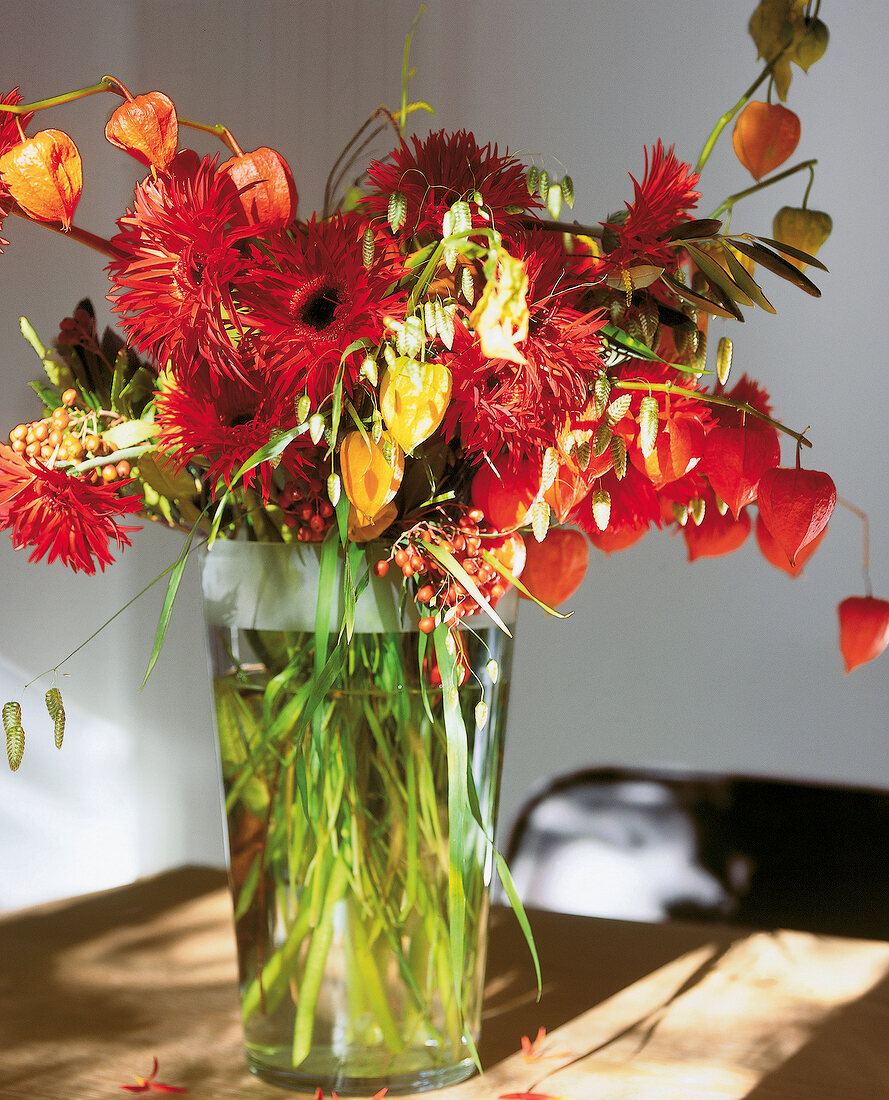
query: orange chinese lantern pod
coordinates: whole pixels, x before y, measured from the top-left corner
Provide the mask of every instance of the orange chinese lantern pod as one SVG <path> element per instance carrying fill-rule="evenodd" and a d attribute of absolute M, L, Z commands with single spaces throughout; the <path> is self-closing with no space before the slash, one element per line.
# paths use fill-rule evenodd
<path fill-rule="evenodd" d="M 847 673 L 880 655 L 889 645 L 889 601 L 870 596 L 862 597 L 848 597 L 838 605 L 840 646 Z"/>
<path fill-rule="evenodd" d="M 757 544 L 761 554 L 770 564 L 794 577 L 798 576 L 802 573 L 804 565 L 812 557 L 827 533 L 826 527 L 810 542 L 798 552 L 794 564 L 791 564 L 785 552 L 777 543 L 768 528 L 761 514 L 758 514 L 755 525 L 755 532 Z"/>
<path fill-rule="evenodd" d="M 729 427 L 716 425 L 707 436 L 699 469 L 706 474 L 714 491 L 728 506 L 736 519 L 743 507 L 755 501 L 760 478 L 765 471 L 778 466 L 780 459 L 780 446 L 776 430 L 767 428 Z"/>
<path fill-rule="evenodd" d="M 379 403 L 381 415 L 389 432 L 399 445 L 408 453 L 433 434 L 440 424 L 450 401 L 452 389 L 452 376 L 447 366 L 434 362 L 421 362 L 402 355 L 384 373 L 380 383 Z"/>
<path fill-rule="evenodd" d="M 375 516 L 395 495 L 401 483 L 404 471 L 404 456 L 399 445 L 384 434 L 379 445 L 356 430 L 348 434 L 343 440 L 340 451 L 340 461 L 343 489 L 354 508 L 365 516 Z M 387 462 L 387 450 L 390 458 Z"/>
<path fill-rule="evenodd" d="M 69 229 L 82 189 L 82 161 L 76 146 L 70 136 L 60 130 L 48 129 L 13 147 L 0 157 L 0 178 L 11 196 L 24 212 L 35 220 L 50 222 L 59 221 L 65 229 Z"/>
<path fill-rule="evenodd" d="M 283 157 L 276 151 L 265 146 L 252 152 L 233 157 L 221 165 L 219 171 L 229 175 L 238 190 L 238 199 L 245 224 L 262 226 L 266 228 L 284 228 L 292 222 L 296 214 L 298 199 L 298 193 L 289 167 Z"/>
<path fill-rule="evenodd" d="M 588 532 L 588 537 L 593 546 L 598 550 L 607 555 L 624 550 L 637 543 L 648 533 L 649 528 L 646 524 L 638 526 L 627 526 L 613 529 L 609 527 L 604 531 L 592 530 Z"/>
<path fill-rule="evenodd" d="M 679 416 L 668 419 L 659 432 L 655 446 L 647 458 L 635 447 L 630 453 L 634 464 L 644 472 L 657 490 L 685 475 L 698 464 L 703 453 L 705 438 L 703 423 L 694 416 Z"/>
<path fill-rule="evenodd" d="M 178 146 L 178 121 L 174 105 L 167 95 L 159 91 L 151 91 L 125 101 L 114 111 L 105 127 L 105 137 L 113 145 L 130 154 L 141 163 L 152 167 L 159 171 L 166 171 L 176 154 Z"/>
<path fill-rule="evenodd" d="M 775 240 L 815 256 L 832 231 L 832 219 L 826 212 L 785 206 L 780 208 L 773 221 L 773 236 Z M 786 260 L 803 272 L 808 265 L 804 261 L 786 255 Z"/>
<path fill-rule="evenodd" d="M 515 578 L 521 577 L 527 560 L 527 544 L 524 538 L 515 531 L 501 538 L 491 539 L 485 538 L 482 543 L 482 548 L 489 553 Z"/>
<path fill-rule="evenodd" d="M 538 497 L 541 483 L 540 464 L 524 459 L 512 470 L 495 471 L 488 462 L 483 462 L 473 480 L 471 491 L 472 503 L 483 511 L 486 519 L 493 528 L 503 531 L 513 530 L 528 523 L 532 506 Z"/>
<path fill-rule="evenodd" d="M 590 490 L 590 478 L 587 471 L 581 471 L 569 465 L 560 465 L 552 483 L 543 494 L 543 498 L 553 510 L 559 522 L 565 522 L 575 507 Z M 610 451 L 607 453 L 609 470 L 614 463 Z M 591 464 L 602 460 L 591 458 Z"/>
<path fill-rule="evenodd" d="M 589 544 L 585 535 L 574 528 L 555 528 L 549 531 L 542 542 L 530 538 L 526 543 L 526 558 L 521 580 L 531 595 L 549 607 L 555 608 L 566 601 L 579 588 L 587 570 L 589 558 Z M 520 597 L 528 598 L 519 590 Z"/>
<path fill-rule="evenodd" d="M 824 472 L 792 468 L 775 468 L 765 472 L 759 482 L 757 502 L 765 523 L 777 544 L 783 549 L 791 564 L 795 564 L 798 553 L 822 532 L 830 519 L 836 500 L 836 490 L 832 479 Z"/>
<path fill-rule="evenodd" d="M 681 531 L 686 544 L 688 561 L 692 562 L 705 557 L 720 557 L 735 552 L 746 540 L 750 531 L 751 523 L 749 514 L 742 510 L 737 520 L 728 510 L 722 515 L 716 507 L 712 495 L 708 494 L 704 516 L 700 524 L 695 524 L 690 517 Z"/>
<path fill-rule="evenodd" d="M 733 147 L 740 162 L 758 180 L 785 162 L 797 147 L 800 137 L 800 120 L 796 114 L 780 104 L 753 101 L 747 104 L 737 117 L 733 131 Z"/>

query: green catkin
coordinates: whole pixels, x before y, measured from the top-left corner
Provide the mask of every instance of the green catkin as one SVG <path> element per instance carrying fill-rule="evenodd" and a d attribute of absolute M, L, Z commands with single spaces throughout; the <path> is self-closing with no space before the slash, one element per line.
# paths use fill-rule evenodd
<path fill-rule="evenodd" d="M 3 724 L 6 734 L 7 753 L 10 769 L 15 772 L 20 765 L 23 756 L 25 735 L 21 723 L 21 707 L 19 703 L 10 701 L 4 704 L 2 711 Z"/>
<path fill-rule="evenodd" d="M 66 718 L 61 693 L 58 687 L 52 687 L 45 693 L 45 702 L 47 711 L 54 721 L 54 733 L 55 745 L 57 749 L 61 748 L 64 735 Z"/>

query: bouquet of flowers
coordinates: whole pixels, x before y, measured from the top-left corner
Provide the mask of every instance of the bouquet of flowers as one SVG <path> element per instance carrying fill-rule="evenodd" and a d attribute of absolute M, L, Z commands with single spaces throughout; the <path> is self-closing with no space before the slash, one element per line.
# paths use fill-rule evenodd
<path fill-rule="evenodd" d="M 0 450 L 0 525 L 32 556 L 92 574 L 128 544 L 138 514 L 187 533 L 172 569 L 151 664 L 157 657 L 187 554 L 198 543 L 226 540 L 305 546 L 320 562 L 316 620 L 310 629 L 250 632 L 249 651 L 266 669 L 261 683 L 230 643 L 230 675 L 217 679 L 217 708 L 229 810 L 241 809 L 231 837 L 240 924 L 267 924 L 274 903 L 285 927 L 264 943 L 250 931 L 252 961 L 245 976 L 244 1020 L 289 1012 L 292 1066 L 302 1065 L 312 1048 L 321 969 L 330 947 L 334 905 L 352 891 L 367 922 L 356 922 L 352 949 L 363 974 L 360 999 L 393 1060 L 404 1046 L 403 1029 L 383 995 L 377 949 L 394 950 L 416 1029 L 465 1045 L 467 961 L 461 919 L 484 909 L 484 894 L 467 878 L 478 840 L 468 826 L 474 818 L 489 849 L 484 801 L 467 774 L 466 749 L 496 707 L 500 668 L 487 633 L 457 629 L 478 613 L 506 632 L 501 600 L 512 590 L 554 611 L 582 582 L 591 548 L 610 555 L 657 529 L 681 529 L 690 558 L 730 553 L 747 538 L 755 504 L 757 544 L 772 565 L 797 573 L 822 540 L 837 496 L 830 475 L 802 464 L 808 438 L 775 418 L 765 386 L 746 375 L 730 380 L 731 341 L 707 348 L 708 318 L 740 318 L 752 306 L 774 313 L 765 291 L 775 277 L 818 296 L 808 272 L 830 230 L 830 216 L 807 206 L 814 162 L 784 168 L 800 138 L 800 121 L 785 105 L 793 63 L 806 69 L 824 52 L 827 30 L 808 5 L 762 3 L 749 25 L 764 65 L 757 79 L 716 125 L 694 167 L 660 142 L 644 150 L 630 201 L 595 224 L 574 219 L 572 178 L 520 160 L 466 131 L 408 135 L 408 120 L 423 103 L 377 112 L 356 134 L 331 172 L 321 212 L 304 215 L 291 169 L 273 148 L 245 152 L 228 130 L 183 119 L 162 91 L 133 94 L 112 76 L 76 92 L 26 104 L 17 89 L 0 99 L 0 224 L 10 213 L 36 221 L 105 255 L 117 330 L 100 333 L 92 303 L 81 301 L 49 347 L 23 322 L 47 376 L 34 387 L 42 407 L 33 422 L 15 425 Z M 101 239 L 74 224 L 82 177 L 80 154 L 62 129 L 31 130 L 42 112 L 95 93 L 120 99 L 104 128 L 109 142 L 147 166 L 113 239 Z M 848 670 L 889 645 L 889 603 L 869 594 L 840 604 L 841 643 Z M 743 197 L 799 172 L 809 182 L 800 206 L 781 208 L 766 236 L 731 228 L 733 208 Z M 704 216 L 698 209 L 700 172 L 729 125 L 736 155 L 755 181 Z M 365 589 L 383 584 L 415 628 L 406 635 L 356 631 L 356 607 Z M 416 665 L 420 721 L 391 693 L 369 705 L 351 689 L 323 702 L 345 669 L 368 692 L 404 681 L 410 660 Z M 25 743 L 19 702 L 2 708 L 10 766 L 18 768 Z M 203 158 L 180 142 L 185 128 L 215 133 L 228 149 L 225 158 Z M 444 844 L 444 896 L 418 887 L 418 863 L 438 859 Z M 359 866 L 357 837 L 375 814 L 385 838 Z M 366 143 L 388 133 L 393 147 L 351 179 Z M 290 885 L 267 890 L 261 883 L 273 856 L 288 861 Z M 55 684 L 45 698 L 60 745 L 65 711 Z M 405 911 L 427 934 L 422 952 L 406 948 Z M 418 1009 L 434 992 L 442 1004 L 434 1026 Z M 780 435 L 795 442 L 796 462 L 781 466 Z M 330 626 L 333 583 L 341 586 L 342 616 Z M 392 762 L 408 739 L 413 745 L 407 767 Z M 358 719 L 367 725 L 367 744 L 355 744 Z"/>

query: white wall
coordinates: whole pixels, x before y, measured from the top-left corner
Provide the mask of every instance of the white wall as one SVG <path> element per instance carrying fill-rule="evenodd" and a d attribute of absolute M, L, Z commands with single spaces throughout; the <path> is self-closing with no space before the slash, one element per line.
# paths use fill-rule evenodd
<path fill-rule="evenodd" d="M 586 764 L 654 762 L 889 785 L 886 737 L 889 657 L 844 677 L 836 643 L 836 603 L 861 588 L 859 521 L 838 510 L 829 537 L 800 580 L 793 581 L 761 560 L 752 541 L 733 557 L 686 564 L 682 540 L 658 534 L 613 560 L 597 557 L 568 622 L 522 608 L 502 809 L 509 820 L 528 787 L 545 774 Z M 618 0 L 431 0 L 414 38 L 412 95 L 438 107 L 432 126 L 464 127 L 575 178 L 578 218 L 596 222 L 633 195 L 627 173 L 642 171 L 642 145 L 661 137 L 692 163 L 716 117 L 732 104 L 758 71 L 746 29 L 747 7 L 692 0 L 628 4 Z M 114 884 L 186 861 L 219 862 L 221 841 L 197 580 L 189 573 L 163 656 L 145 691 L 139 691 L 162 593 L 152 591 L 65 666 L 64 692 L 71 718 L 64 751 L 57 755 L 41 710 L 44 682 L 24 695 L 28 749 L 19 774 L 0 773 L 0 907 Z M 246 148 L 275 144 L 294 168 L 304 216 L 319 203 L 327 170 L 356 127 L 379 103 L 398 105 L 402 42 L 419 5 L 413 0 L 254 0 L 156 0 L 149 2 L 3 0 L 3 91 L 19 82 L 30 99 L 81 87 L 110 71 L 136 91 L 164 89 L 185 117 L 227 124 Z M 807 76 L 796 70 L 789 104 L 804 120 L 798 156 L 821 158 L 811 205 L 831 212 L 835 229 L 821 255 L 831 270 L 817 302 L 773 279 L 766 288 L 780 316 L 753 313 L 745 325 L 724 326 L 735 340 L 735 364 L 767 382 L 780 416 L 799 429 L 811 424 L 808 464 L 832 472 L 840 493 L 871 513 L 875 594 L 889 596 L 885 410 L 889 405 L 883 318 L 889 285 L 883 255 L 889 220 L 883 194 L 889 164 L 884 137 L 889 90 L 879 33 L 885 14 L 877 0 L 841 5 L 824 1 L 821 12 L 832 33 L 828 54 Z M 0 696 L 18 697 L 23 683 L 61 659 L 174 557 L 178 536 L 153 528 L 103 577 L 90 579 L 28 561 L 0 539 L 4 631 L 0 649 Z M 0 346 L 5 426 L 36 414 L 25 387 L 39 365 L 18 335 L 18 316 L 26 313 L 44 338 L 85 293 L 101 308 L 105 287 L 98 256 L 16 218 L 5 223 L 12 244 L 0 260 Z M 85 154 L 87 175 L 78 224 L 109 234 L 139 169 L 101 142 L 108 105 L 95 97 L 46 116 L 46 124 L 70 130 Z M 727 134 L 703 176 L 704 211 L 750 180 L 733 159 Z M 791 180 L 766 199 L 739 206 L 732 227 L 768 233 L 775 207 L 800 201 L 801 185 Z"/>

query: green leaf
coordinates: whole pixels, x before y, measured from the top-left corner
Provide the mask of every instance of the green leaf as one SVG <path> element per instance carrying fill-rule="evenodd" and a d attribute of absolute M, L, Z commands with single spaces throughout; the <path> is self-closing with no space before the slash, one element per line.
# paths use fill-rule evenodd
<path fill-rule="evenodd" d="M 817 268 L 823 271 L 828 272 L 826 265 L 816 257 L 802 250 L 788 244 L 769 238 L 756 235 L 757 240 L 773 248 L 780 253 L 788 255 L 809 265 Z"/>
<path fill-rule="evenodd" d="M 192 548 L 192 542 L 197 529 L 197 522 L 189 532 L 179 556 L 171 567 L 164 572 L 169 572 L 170 576 L 156 631 L 152 652 L 142 685 L 144 687 L 155 665 L 160 653 L 172 612 L 173 605 L 179 588 L 186 563 Z"/>
<path fill-rule="evenodd" d="M 732 275 L 736 282 L 746 291 L 748 295 L 755 303 L 768 312 L 774 315 L 776 311 L 763 293 L 761 289 L 752 276 L 732 252 L 732 248 L 727 242 L 723 242 L 723 253 Z"/>
<path fill-rule="evenodd" d="M 680 242 L 691 239 L 699 239 L 713 237 L 720 232 L 722 225 L 721 220 L 709 218 L 682 222 L 676 225 L 670 233 L 664 239 L 668 241 Z"/>
<path fill-rule="evenodd" d="M 417 544 L 422 546 L 433 557 L 453 576 L 461 582 L 477 603 L 507 635 L 511 637 L 511 633 L 488 599 L 482 594 L 475 582 L 466 572 L 454 556 L 440 546 L 423 540 L 417 540 Z"/>
<path fill-rule="evenodd" d="M 727 319 L 735 319 L 743 322 L 744 318 L 737 306 L 730 302 L 722 304 L 718 303 L 712 299 L 692 291 L 687 287 L 670 276 L 665 274 L 661 279 L 677 296 L 713 315 Z"/>
<path fill-rule="evenodd" d="M 151 439 L 159 433 L 159 425 L 147 420 L 126 420 L 103 432 L 102 439 L 109 442 L 118 449 L 131 447 Z"/>
<path fill-rule="evenodd" d="M 473 817 L 483 834 L 496 863 L 498 873 L 511 907 L 523 933 L 533 961 L 537 984 L 537 1001 L 542 993 L 542 977 L 538 954 L 527 914 L 519 896 L 506 861 L 498 849 L 483 820 L 472 768 L 467 769 L 467 790 L 469 806 Z"/>
<path fill-rule="evenodd" d="M 448 786 L 448 896 L 449 950 L 455 999 L 462 1017 L 462 977 L 464 969 L 466 899 L 464 886 L 467 867 L 466 809 L 468 804 L 468 748 L 466 731 L 459 702 L 456 650 L 448 644 L 449 627 L 439 622 L 432 635 L 442 680 L 442 694 L 447 742 Z"/>
<path fill-rule="evenodd" d="M 781 256 L 755 241 L 732 238 L 731 243 L 739 251 L 753 260 L 758 264 L 792 283 L 813 297 L 821 297 L 821 290 L 797 268 L 785 260 Z M 780 246 L 785 250 L 790 246 Z"/>
<path fill-rule="evenodd" d="M 752 306 L 753 302 L 736 283 L 729 273 L 718 263 L 693 244 L 686 242 L 684 247 L 696 264 L 706 277 L 711 286 L 718 288 L 733 301 L 739 302 L 747 307 Z"/>

